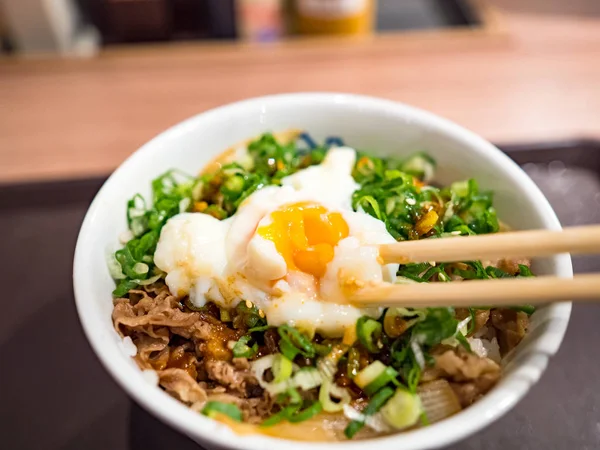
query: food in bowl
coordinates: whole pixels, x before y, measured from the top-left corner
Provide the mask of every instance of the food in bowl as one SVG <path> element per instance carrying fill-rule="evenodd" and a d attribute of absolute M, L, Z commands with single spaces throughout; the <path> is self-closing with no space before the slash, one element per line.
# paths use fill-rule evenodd
<path fill-rule="evenodd" d="M 117 281 L 112 319 L 116 330 L 133 349 L 139 368 L 156 373 L 160 387 L 198 412 L 230 424 L 236 430 L 304 440 L 333 440 L 365 438 L 407 430 L 437 422 L 466 408 L 488 392 L 501 378 L 501 359 L 523 339 L 533 307 L 495 308 L 357 308 L 348 301 L 349 296 L 368 283 L 466 282 L 471 279 L 532 276 L 529 260 L 465 261 L 451 263 L 381 264 L 376 245 L 403 240 L 430 239 L 498 232 L 502 228 L 492 204 L 492 193 L 480 191 L 475 180 L 457 181 L 446 187 L 435 186 L 435 162 L 427 154 L 417 153 L 403 159 L 381 158 L 347 147 L 341 138 L 330 138 L 318 146 L 308 133 L 292 131 L 277 135 L 267 134 L 225 152 L 194 177 L 170 170 L 152 182 L 152 204 L 137 195 L 127 203 L 128 231 L 121 236 L 124 246 L 108 259 L 112 277 Z"/>

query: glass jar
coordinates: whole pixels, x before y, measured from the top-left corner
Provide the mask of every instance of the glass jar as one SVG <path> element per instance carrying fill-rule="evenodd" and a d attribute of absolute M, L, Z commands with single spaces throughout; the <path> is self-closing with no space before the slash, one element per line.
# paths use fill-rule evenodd
<path fill-rule="evenodd" d="M 301 34 L 322 34 L 355 35 L 368 34 L 373 32 L 376 0 L 295 0 L 296 29 Z"/>

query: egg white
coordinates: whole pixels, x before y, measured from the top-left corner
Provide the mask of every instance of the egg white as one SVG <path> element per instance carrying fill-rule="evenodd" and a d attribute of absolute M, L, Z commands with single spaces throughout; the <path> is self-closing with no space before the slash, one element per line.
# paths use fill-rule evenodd
<path fill-rule="evenodd" d="M 360 188 L 351 175 L 356 159 L 356 151 L 348 147 L 339 147 L 329 151 L 327 155 L 321 164 L 308 167 L 282 179 L 281 182 L 282 186 L 289 186 L 308 195 L 318 198 L 321 203 L 337 205 L 338 208 L 351 210 L 351 199 L 353 192 Z"/>
<path fill-rule="evenodd" d="M 191 213 L 183 213 L 173 217 L 164 225 L 154 256 L 154 261 L 157 267 L 167 273 L 165 281 L 170 290 L 174 295 L 195 297 L 199 299 L 210 287 L 214 278 L 223 276 L 227 263 L 227 259 L 223 243 L 227 237 L 230 221 L 221 221 L 207 214 Z"/>

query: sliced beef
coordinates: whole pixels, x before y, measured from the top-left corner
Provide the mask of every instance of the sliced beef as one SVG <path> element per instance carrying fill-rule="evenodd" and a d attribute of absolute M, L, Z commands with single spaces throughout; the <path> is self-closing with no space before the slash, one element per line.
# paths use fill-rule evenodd
<path fill-rule="evenodd" d="M 238 340 L 244 332 L 230 328 L 216 317 L 213 310 L 193 311 L 183 306 L 176 297 L 171 295 L 164 283 L 157 283 L 143 288 L 130 291 L 128 298 L 116 299 L 112 317 L 115 328 L 121 336 L 131 338 L 137 349 L 135 359 L 141 369 L 152 369 L 157 372 L 160 385 L 170 394 L 200 412 L 209 397 L 226 395 L 239 400 L 241 409 L 247 417 L 263 418 L 273 405 L 250 371 L 250 365 L 246 359 L 233 358 L 228 343 Z"/>
<path fill-rule="evenodd" d="M 493 326 L 497 331 L 497 336 L 501 351 L 503 355 L 509 352 L 519 344 L 527 332 L 529 324 L 529 318 L 526 313 L 509 309 L 495 309 L 491 311 L 491 322 Z"/>
<path fill-rule="evenodd" d="M 196 313 L 198 316 L 197 321 L 190 326 L 186 327 L 179 327 L 171 328 L 172 332 L 196 342 L 196 350 L 198 355 L 209 359 L 224 360 L 231 360 L 232 353 L 228 346 L 230 341 L 236 341 L 242 336 L 242 332 L 228 328 L 227 325 L 210 315 L 202 313 Z"/>
<path fill-rule="evenodd" d="M 229 360 L 233 357 L 228 346 L 229 341 L 237 341 L 241 336 L 241 332 L 229 328 L 208 312 L 184 311 L 182 305 L 176 297 L 172 295 L 164 284 L 157 285 L 151 285 L 142 290 L 131 290 L 128 298 L 116 299 L 112 315 L 114 326 L 122 336 L 129 336 L 146 335 L 156 338 L 167 339 L 174 334 L 194 342 L 199 356 L 222 360 Z"/>
<path fill-rule="evenodd" d="M 435 366 L 427 371 L 424 377 L 424 381 L 433 379 L 442 378 L 448 379 L 461 404 L 462 408 L 468 406 L 490 390 L 498 381 L 501 375 L 501 370 L 499 365 L 490 359 L 480 357 L 461 348 L 456 349 L 439 349 L 434 356 L 435 362 Z"/>
<path fill-rule="evenodd" d="M 151 297 L 146 291 L 138 290 L 131 291 L 131 299 L 116 299 L 112 315 L 114 326 L 120 334 L 124 336 L 129 335 L 134 331 L 140 331 L 148 333 L 155 327 L 192 327 L 199 319 L 199 313 L 186 313 L 181 310 L 179 302 L 176 297 L 171 295 L 166 287 L 155 297 Z M 136 297 L 142 297 L 137 300 Z"/>
<path fill-rule="evenodd" d="M 474 328 L 469 335 L 470 336 L 476 333 L 485 326 L 490 316 L 490 310 L 486 309 L 482 310 L 477 309 L 475 312 L 475 323 Z M 470 316 L 469 308 L 456 308 L 455 313 L 458 320 L 463 320 Z M 469 322 L 469 328 L 471 325 Z"/>
<path fill-rule="evenodd" d="M 262 389 L 254 376 L 250 371 L 248 366 L 244 368 L 237 368 L 245 365 L 238 359 L 235 364 L 224 361 L 216 360 L 207 360 L 205 363 L 205 369 L 210 379 L 214 380 L 231 391 L 244 398 L 262 395 Z"/>
<path fill-rule="evenodd" d="M 463 408 L 472 404 L 488 392 L 498 382 L 498 377 L 492 373 L 486 373 L 472 381 L 457 383 L 450 383 L 450 384 L 457 396 Z"/>
<path fill-rule="evenodd" d="M 279 351 L 279 346 L 280 336 L 275 328 L 272 328 L 265 331 L 264 336 L 264 345 L 261 346 L 259 350 L 259 356 L 261 356 L 278 353 Z"/>
<path fill-rule="evenodd" d="M 133 341 L 137 348 L 136 361 L 140 367 L 149 369 L 160 370 L 166 368 L 168 362 L 170 351 L 168 346 L 169 342 L 168 334 L 165 338 L 157 338 L 141 333 L 133 336 Z"/>
<path fill-rule="evenodd" d="M 458 382 L 473 380 L 485 374 L 494 374 L 500 377 L 500 368 L 498 364 L 487 358 L 482 358 L 461 348 L 454 350 L 447 350 L 442 353 L 434 355 L 435 362 L 435 366 L 446 377 Z"/>
<path fill-rule="evenodd" d="M 164 370 L 158 371 L 159 379 L 159 384 L 169 393 L 181 401 L 187 404 L 201 406 L 207 401 L 207 392 L 197 383 L 195 379 L 190 376 L 188 372 L 182 369 L 173 368 Z"/>

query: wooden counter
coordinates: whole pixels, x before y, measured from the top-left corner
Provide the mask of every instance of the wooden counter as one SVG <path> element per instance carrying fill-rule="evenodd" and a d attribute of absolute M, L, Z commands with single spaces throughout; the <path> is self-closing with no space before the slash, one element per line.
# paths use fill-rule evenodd
<path fill-rule="evenodd" d="M 364 40 L 296 41 L 264 46 L 183 44 L 110 50 L 91 60 L 17 60 L 0 62 L 0 182 L 82 177 L 107 174 L 135 149 L 161 131 L 187 117 L 222 104 L 258 95 L 300 91 L 344 91 L 378 96 L 408 103 L 434 112 L 457 122 L 495 142 L 525 142 L 585 137 L 600 138 L 600 17 L 510 14 L 504 20 L 505 30 L 500 33 L 479 33 L 477 39 L 467 32 L 415 33 L 408 35 L 384 35 Z"/>

